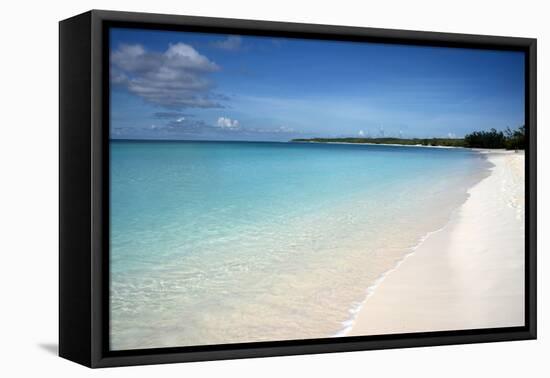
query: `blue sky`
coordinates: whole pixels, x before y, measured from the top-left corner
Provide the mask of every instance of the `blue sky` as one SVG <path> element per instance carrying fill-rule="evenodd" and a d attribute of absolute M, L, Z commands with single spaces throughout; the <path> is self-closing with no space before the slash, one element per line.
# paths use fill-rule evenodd
<path fill-rule="evenodd" d="M 111 29 L 111 137 L 130 139 L 247 140 L 283 141 L 299 137 L 388 136 L 417 137 L 460 137 L 474 130 L 502 129 L 524 125 L 524 54 L 516 52 L 278 38 L 124 29 Z"/>

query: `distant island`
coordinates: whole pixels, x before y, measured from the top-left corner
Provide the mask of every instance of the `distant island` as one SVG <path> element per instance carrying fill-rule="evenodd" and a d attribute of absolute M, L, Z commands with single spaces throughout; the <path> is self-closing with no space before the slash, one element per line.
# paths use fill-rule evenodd
<path fill-rule="evenodd" d="M 291 142 L 335 143 L 370 144 L 421 146 L 459 147 L 470 148 L 480 148 L 517 150 L 525 148 L 525 126 L 522 126 L 515 130 L 508 128 L 504 131 L 498 131 L 494 128 L 488 131 L 478 131 L 468 134 L 463 138 L 408 138 L 386 137 L 373 138 L 369 137 L 321 138 L 314 138 L 292 139 Z"/>

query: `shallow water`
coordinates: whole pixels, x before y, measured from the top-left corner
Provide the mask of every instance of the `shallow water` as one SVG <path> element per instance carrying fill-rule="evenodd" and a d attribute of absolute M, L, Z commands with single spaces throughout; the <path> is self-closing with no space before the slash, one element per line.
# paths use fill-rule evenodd
<path fill-rule="evenodd" d="M 352 310 L 363 301 L 369 287 L 385 272 L 391 269 L 428 233 L 444 225 L 453 211 L 466 199 L 466 190 L 486 175 L 490 165 L 482 154 L 463 149 L 321 144 L 228 142 L 141 142 L 111 141 L 111 346 L 112 350 L 329 337 L 338 334 L 349 322 Z"/>

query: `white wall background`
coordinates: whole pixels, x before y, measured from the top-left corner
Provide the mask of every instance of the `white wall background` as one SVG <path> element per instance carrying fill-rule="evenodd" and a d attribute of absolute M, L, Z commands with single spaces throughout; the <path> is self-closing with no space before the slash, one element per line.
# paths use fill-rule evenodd
<path fill-rule="evenodd" d="M 57 340 L 57 237 L 58 145 L 57 117 L 58 21 L 93 8 L 105 9 L 363 26 L 434 31 L 535 37 L 539 39 L 538 104 L 539 146 L 550 143 L 547 107 L 549 99 L 550 29 L 545 1 L 496 1 L 464 0 L 451 2 L 418 0 L 387 1 L 313 1 L 279 0 L 248 2 L 244 0 L 131 1 L 115 0 L 35 2 L 21 0 L 4 2 L 1 6 L 0 39 L 0 96 L 1 100 L 0 123 L 0 296 L 0 375 L 4 377 L 32 376 L 104 376 L 108 377 L 185 376 L 339 376 L 343 375 L 433 377 L 506 376 L 542 376 L 549 373 L 550 329 L 543 316 L 548 316 L 548 301 L 544 299 L 549 282 L 546 252 L 550 246 L 547 234 L 550 190 L 547 165 L 550 160 L 550 149 L 539 149 L 539 341 L 531 341 L 302 356 L 96 370 L 89 370 L 55 356 Z"/>

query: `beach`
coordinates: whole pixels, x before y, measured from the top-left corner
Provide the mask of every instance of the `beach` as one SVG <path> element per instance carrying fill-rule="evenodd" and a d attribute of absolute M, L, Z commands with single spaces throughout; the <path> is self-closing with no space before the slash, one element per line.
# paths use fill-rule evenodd
<path fill-rule="evenodd" d="M 308 339 L 359 334 L 393 333 L 522 325 L 523 319 L 523 155 L 515 152 L 360 145 L 296 143 L 111 141 L 111 192 L 110 307 L 111 345 L 112 350 L 296 339 Z"/>
<path fill-rule="evenodd" d="M 468 190 L 469 197 L 453 214 L 449 222 L 442 228 L 430 234 L 409 254 L 390 271 L 383 275 L 371 289 L 369 295 L 358 310 L 351 328 L 345 334 L 349 336 L 505 327 L 523 326 L 524 320 L 524 152 L 502 151 L 479 151 L 485 154 L 492 165 L 491 174 Z"/>

